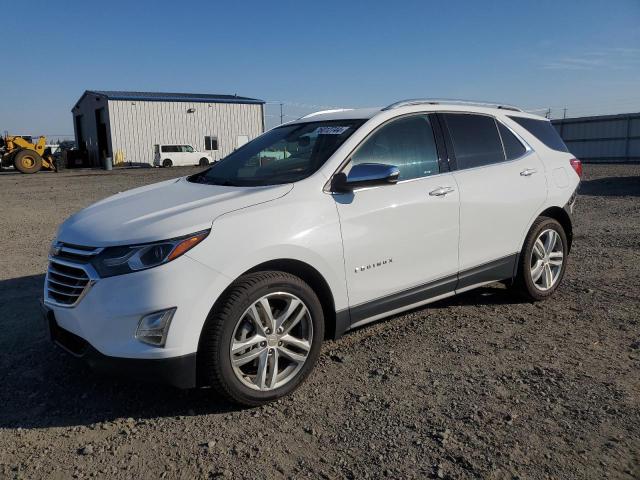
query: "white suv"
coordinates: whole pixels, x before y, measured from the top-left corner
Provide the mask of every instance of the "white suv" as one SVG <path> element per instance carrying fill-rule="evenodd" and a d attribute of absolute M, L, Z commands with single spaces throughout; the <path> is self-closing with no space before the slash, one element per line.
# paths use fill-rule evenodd
<path fill-rule="evenodd" d="M 210 385 L 234 401 L 251 406 L 274 400 L 294 390 L 312 370 L 324 338 L 337 338 L 349 330 L 375 320 L 492 282 L 502 281 L 532 301 L 549 297 L 562 281 L 572 237 L 571 214 L 582 166 L 569 152 L 549 121 L 511 107 L 465 102 L 416 100 L 401 102 L 382 109 L 338 110 L 316 113 L 268 131 L 202 173 L 131 190 L 100 201 L 64 221 L 52 246 L 44 290 L 44 309 L 53 340 L 98 369 L 184 387 Z"/>

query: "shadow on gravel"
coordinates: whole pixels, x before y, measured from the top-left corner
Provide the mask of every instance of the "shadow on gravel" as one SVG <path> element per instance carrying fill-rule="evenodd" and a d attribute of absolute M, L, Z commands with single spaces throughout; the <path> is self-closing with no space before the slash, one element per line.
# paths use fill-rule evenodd
<path fill-rule="evenodd" d="M 130 382 L 96 375 L 80 360 L 72 357 L 51 343 L 40 313 L 39 300 L 42 296 L 44 274 L 0 281 L 0 412 L 0 428 L 38 428 L 89 425 L 95 423 L 132 417 L 139 421 L 149 418 L 220 414 L 236 411 L 238 407 L 216 397 L 212 391 L 205 389 L 185 391 L 159 385 Z"/>
<path fill-rule="evenodd" d="M 470 306 L 493 305 L 514 305 L 528 303 L 526 300 L 520 298 L 514 293 L 510 291 L 500 284 L 494 284 L 489 286 L 477 288 L 473 290 L 459 294 L 455 296 L 444 299 L 429 305 L 428 308 L 447 308 L 451 306 Z"/>
<path fill-rule="evenodd" d="M 2 169 L 4 170 L 0 170 L 0 177 L 20 176 L 24 175 L 27 177 L 32 176 L 29 174 L 24 174 L 18 171 L 14 170 L 6 170 Z M 56 172 L 46 170 L 42 170 L 42 171 L 36 173 L 39 174 L 53 174 Z"/>
<path fill-rule="evenodd" d="M 602 196 L 640 196 L 640 176 L 628 176 L 626 177 L 608 177 L 591 180 L 582 181 L 579 188 L 579 195 Z"/>
<path fill-rule="evenodd" d="M 81 360 L 72 357 L 51 343 L 40 310 L 38 302 L 42 295 L 44 274 L 0 281 L 0 351 L 4 352 L 0 360 L 0 428 L 21 428 L 26 429 L 85 425 L 131 417 L 139 421 L 159 417 L 171 417 L 218 414 L 226 414 L 240 408 L 216 397 L 213 391 L 205 389 L 184 391 L 152 384 L 144 384 L 96 375 Z M 505 288 L 497 286 L 482 288 L 432 304 L 429 308 L 446 308 L 452 305 L 491 305 L 519 303 Z"/>

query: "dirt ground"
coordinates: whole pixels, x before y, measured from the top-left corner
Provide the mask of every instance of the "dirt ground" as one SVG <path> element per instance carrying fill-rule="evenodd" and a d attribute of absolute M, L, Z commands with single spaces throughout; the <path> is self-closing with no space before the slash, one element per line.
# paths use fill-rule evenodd
<path fill-rule="evenodd" d="M 196 171 L 192 169 L 144 169 L 111 172 L 81 171 L 27 175 L 0 173 L 0 427 L 0 478 L 328 478 L 640 478 L 640 165 L 616 166 L 586 165 L 575 217 L 575 239 L 564 283 L 552 299 L 538 304 L 520 303 L 500 287 L 488 287 L 362 328 L 324 346 L 320 362 L 308 381 L 289 398 L 256 409 L 240 409 L 215 397 L 210 390 L 182 391 L 97 377 L 83 365 L 50 344 L 38 308 L 46 264 L 47 250 L 59 224 L 71 213 L 115 192 Z"/>

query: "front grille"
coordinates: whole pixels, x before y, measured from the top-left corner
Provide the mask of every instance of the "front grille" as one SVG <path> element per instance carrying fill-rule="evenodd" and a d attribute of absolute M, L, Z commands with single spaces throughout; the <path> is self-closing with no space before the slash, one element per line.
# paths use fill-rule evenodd
<path fill-rule="evenodd" d="M 51 257 L 47 273 L 47 295 L 49 299 L 60 305 L 72 306 L 76 304 L 90 284 L 90 278 L 86 271 L 80 266 L 73 266 L 66 262 L 63 263 Z"/>

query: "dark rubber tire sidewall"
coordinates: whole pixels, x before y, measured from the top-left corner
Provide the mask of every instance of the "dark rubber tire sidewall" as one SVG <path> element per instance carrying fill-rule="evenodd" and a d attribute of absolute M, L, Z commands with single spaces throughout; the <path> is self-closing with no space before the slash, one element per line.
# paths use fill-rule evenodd
<path fill-rule="evenodd" d="M 312 370 L 319 356 L 324 333 L 324 320 L 322 306 L 312 289 L 300 278 L 284 272 L 268 271 L 244 275 L 230 286 L 213 308 L 203 330 L 198 353 L 198 368 L 202 368 L 203 379 L 231 401 L 247 406 L 256 406 L 276 400 L 292 392 L 302 383 Z M 303 301 L 309 310 L 313 324 L 313 340 L 307 361 L 295 377 L 283 386 L 271 391 L 262 392 L 249 388 L 238 379 L 233 371 L 229 354 L 229 349 L 234 329 L 239 318 L 254 301 L 266 294 L 281 291 L 294 294 Z"/>
<path fill-rule="evenodd" d="M 527 299 L 533 301 L 544 300 L 552 295 L 562 282 L 566 269 L 568 257 L 568 243 L 565 231 L 559 222 L 553 218 L 545 217 L 539 217 L 532 226 L 527 236 L 522 250 L 520 255 L 516 280 L 516 286 L 522 296 Z M 534 244 L 540 234 L 546 229 L 554 229 L 559 235 L 563 245 L 563 264 L 558 278 L 554 286 L 550 289 L 546 291 L 542 291 L 536 287 L 531 277 L 530 270 L 531 257 Z"/>
<path fill-rule="evenodd" d="M 169 168 L 173 166 L 173 162 L 169 159 L 165 159 L 164 161 L 163 159 L 162 166 L 165 168 Z"/>
<path fill-rule="evenodd" d="M 23 173 L 35 173 L 39 171 L 42 167 L 42 159 L 40 155 L 36 152 L 32 150 L 21 150 L 15 154 L 14 159 L 14 167 L 18 170 Z M 24 156 L 31 156 L 34 158 L 35 162 L 34 166 L 27 168 L 21 166 L 21 161 Z"/>

